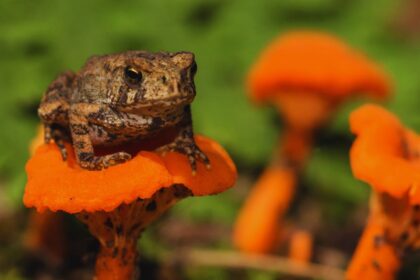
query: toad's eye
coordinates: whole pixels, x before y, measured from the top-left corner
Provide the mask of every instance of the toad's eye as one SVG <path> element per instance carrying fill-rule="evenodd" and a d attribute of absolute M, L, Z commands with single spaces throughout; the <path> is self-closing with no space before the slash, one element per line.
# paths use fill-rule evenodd
<path fill-rule="evenodd" d="M 125 78 L 128 84 L 135 86 L 139 85 L 142 79 L 142 73 L 130 66 L 129 66 L 125 68 L 124 72 Z"/>

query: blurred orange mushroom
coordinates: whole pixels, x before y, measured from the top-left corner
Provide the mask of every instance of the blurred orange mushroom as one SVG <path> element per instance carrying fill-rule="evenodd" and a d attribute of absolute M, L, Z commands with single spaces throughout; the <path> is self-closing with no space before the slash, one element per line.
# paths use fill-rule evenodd
<path fill-rule="evenodd" d="M 75 161 L 74 153 L 70 153 L 67 161 L 62 160 L 58 148 L 53 144 L 45 144 L 39 147 L 26 166 L 26 170 L 28 178 L 24 195 L 24 204 L 28 207 L 34 207 L 41 212 L 46 210 L 59 211 L 75 214 L 77 218 L 86 224 L 91 232 L 99 241 L 101 247 L 96 262 L 95 272 L 97 280 L 112 279 L 132 279 L 136 273 L 135 266 L 137 257 L 136 244 L 141 232 L 154 220 L 177 201 L 188 196 L 200 196 L 220 193 L 232 186 L 236 179 L 236 169 L 234 164 L 222 147 L 212 140 L 198 135 L 195 140 L 211 161 L 213 167 L 209 170 L 199 162 L 196 176 L 192 175 L 190 166 L 187 158 L 179 153 L 171 152 L 164 156 L 152 151 L 140 151 L 128 162 L 100 171 L 88 171 L 80 168 Z M 68 151 L 72 151 L 71 146 L 67 146 Z"/>
<path fill-rule="evenodd" d="M 337 38 L 329 34 L 311 31 L 290 32 L 274 40 L 262 53 L 250 71 L 247 81 L 251 99 L 257 103 L 270 103 L 274 105 L 284 121 L 285 129 L 270 165 L 255 186 L 240 212 L 234 229 L 233 242 L 240 250 L 257 253 L 266 253 L 274 249 L 276 239 L 272 235 L 278 235 L 279 223 L 287 210 L 295 192 L 296 179 L 290 179 L 290 175 L 295 177 L 303 165 L 311 149 L 314 131 L 324 125 L 338 106 L 344 101 L 354 96 L 364 95 L 380 99 L 387 97 L 390 92 L 390 82 L 380 68 L 363 55 L 353 50 Z M 261 216 L 255 215 L 256 210 Z M 273 179 L 267 180 L 267 175 Z M 280 200 L 277 196 L 284 196 Z M 285 178 L 284 173 L 288 174 Z"/>
<path fill-rule="evenodd" d="M 420 184 L 420 137 L 412 131 L 404 127 L 395 116 L 379 106 L 369 104 L 361 107 L 352 113 L 350 119 L 351 131 L 357 136 L 350 151 L 351 168 L 355 177 L 369 184 L 373 189 L 370 206 L 370 214 L 366 228 L 360 241 L 347 271 L 347 279 L 353 279 L 392 280 L 400 267 L 403 254 L 410 249 L 418 249 L 420 245 L 420 232 L 418 228 L 420 224 L 420 196 L 418 188 Z"/>
<path fill-rule="evenodd" d="M 290 259 L 294 260 L 296 262 L 306 263 L 310 260 L 312 256 L 312 252 L 313 236 L 308 232 L 304 230 L 297 230 L 292 236 L 290 243 L 289 254 Z"/>

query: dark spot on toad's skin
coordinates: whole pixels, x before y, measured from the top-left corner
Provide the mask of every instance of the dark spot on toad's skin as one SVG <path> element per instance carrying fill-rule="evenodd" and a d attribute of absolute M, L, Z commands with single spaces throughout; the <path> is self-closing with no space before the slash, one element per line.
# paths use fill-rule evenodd
<path fill-rule="evenodd" d="M 102 138 L 103 135 L 105 135 L 105 133 L 103 129 L 99 127 L 98 128 L 97 126 L 95 131 L 98 137 L 101 138 Z"/>
<path fill-rule="evenodd" d="M 107 72 L 108 73 L 112 71 L 111 67 L 109 63 L 104 63 L 104 66 L 103 67 L 106 73 Z"/>
<path fill-rule="evenodd" d="M 55 83 L 51 85 L 50 85 L 47 90 L 50 91 L 61 91 L 64 87 L 64 85 L 59 83 Z M 59 96 L 51 96 L 51 100 L 58 100 Z"/>
<path fill-rule="evenodd" d="M 420 205 L 418 204 L 417 204 L 413 206 L 414 211 L 420 211 Z"/>
<path fill-rule="evenodd" d="M 46 131 L 55 126 L 66 132 L 59 139 L 73 144 L 79 165 L 83 168 L 91 170 L 98 170 L 124 162 L 130 158 L 119 154 L 94 156 L 94 146 L 110 146 L 134 140 L 141 140 L 150 137 L 152 133 L 168 128 L 175 128 L 179 132 L 172 142 L 162 147 L 167 151 L 177 151 L 188 156 L 194 172 L 197 160 L 208 164 L 208 160 L 196 145 L 193 137 L 190 104 L 195 96 L 195 90 L 192 72 L 195 67 L 194 55 L 188 52 L 170 53 L 161 52 L 157 53 L 151 53 L 143 51 L 128 51 L 128 52 L 91 57 L 79 72 L 65 72 L 58 76 L 49 86 L 42 99 L 38 112 Z M 134 64 L 142 74 L 141 91 L 136 94 L 128 95 L 128 85 L 124 75 L 124 68 Z M 46 136 L 46 142 L 52 139 Z M 154 117 L 156 121 L 148 121 Z M 171 97 L 168 102 L 167 96 Z M 60 141 L 55 142 L 60 145 Z"/>
<path fill-rule="evenodd" d="M 78 154 L 78 159 L 82 161 L 90 161 L 94 156 L 94 154 L 89 152 L 85 153 L 87 152 L 82 152 Z"/>
<path fill-rule="evenodd" d="M 155 60 L 156 56 L 154 54 L 145 52 L 141 52 L 137 54 L 137 57 L 146 58 L 144 59 L 151 60 Z"/>
<path fill-rule="evenodd" d="M 150 130 L 156 130 L 160 128 L 164 125 L 164 120 L 163 122 L 162 118 L 158 117 L 154 117 L 152 120 L 152 122 L 150 126 Z"/>
<path fill-rule="evenodd" d="M 127 102 L 128 97 L 127 92 L 127 90 L 122 87 L 121 87 L 119 91 L 120 92 L 118 102 L 120 104 L 126 104 Z"/>
<path fill-rule="evenodd" d="M 107 218 L 104 223 L 104 226 L 110 229 L 114 228 L 113 227 L 113 224 L 110 218 Z"/>
<path fill-rule="evenodd" d="M 157 208 L 157 204 L 155 200 L 152 200 L 151 202 L 147 204 L 146 209 L 146 211 L 152 212 L 156 210 Z"/>
<path fill-rule="evenodd" d="M 74 143 L 75 148 L 82 149 L 84 149 L 85 145 L 85 143 L 80 141 Z"/>
<path fill-rule="evenodd" d="M 116 140 L 118 137 L 117 135 L 112 133 L 108 133 L 108 137 L 110 141 Z"/>
<path fill-rule="evenodd" d="M 88 116 L 89 119 L 102 120 L 104 120 L 104 110 L 102 108 L 97 111 L 89 113 Z"/>
<path fill-rule="evenodd" d="M 70 127 L 71 127 L 72 133 L 73 133 L 77 135 L 84 135 L 88 133 L 88 127 L 86 125 L 78 124 L 71 124 Z"/>

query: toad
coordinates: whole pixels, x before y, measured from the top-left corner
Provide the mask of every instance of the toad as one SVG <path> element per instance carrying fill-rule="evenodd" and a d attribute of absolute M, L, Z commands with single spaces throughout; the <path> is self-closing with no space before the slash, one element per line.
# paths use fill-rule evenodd
<path fill-rule="evenodd" d="M 82 168 L 90 170 L 99 170 L 125 162 L 131 158 L 130 154 L 123 151 L 105 155 L 97 155 L 93 149 L 97 146 L 111 146 L 147 138 L 167 128 L 177 128 L 177 134 L 173 141 L 159 148 L 161 152 L 172 151 L 180 152 L 188 157 L 193 173 L 196 171 L 197 159 L 210 167 L 209 159 L 196 145 L 193 133 L 190 105 L 196 95 L 194 78 L 197 68 L 193 53 L 187 52 L 168 53 L 164 52 L 153 53 L 142 51 L 128 51 L 122 53 L 91 57 L 78 73 L 64 72 L 51 83 L 43 97 L 38 110 L 39 115 L 44 127 L 46 144 L 53 139 L 59 148 L 63 159 L 68 158 L 64 142 L 70 142 L 74 148 L 77 161 Z"/>

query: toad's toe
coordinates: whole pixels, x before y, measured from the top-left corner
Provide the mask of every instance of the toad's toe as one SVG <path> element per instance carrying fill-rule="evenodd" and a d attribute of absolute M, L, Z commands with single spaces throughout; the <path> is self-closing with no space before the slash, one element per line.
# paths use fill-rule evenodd
<path fill-rule="evenodd" d="M 131 159 L 131 155 L 125 152 L 119 152 L 110 155 L 104 156 L 103 162 L 104 164 L 104 168 L 123 163 Z"/>

